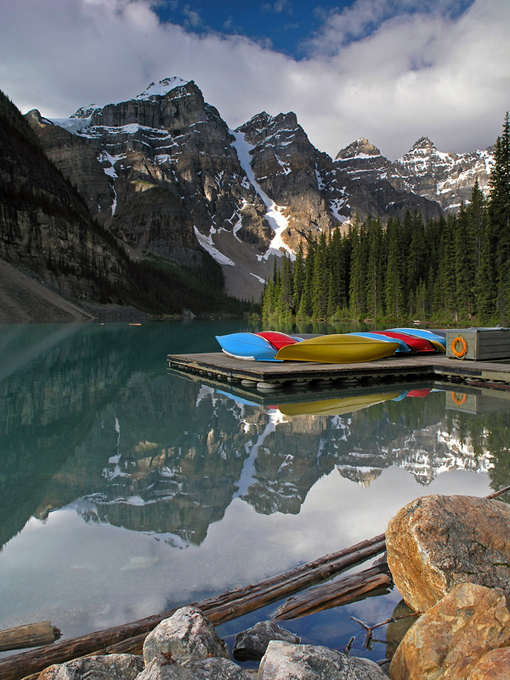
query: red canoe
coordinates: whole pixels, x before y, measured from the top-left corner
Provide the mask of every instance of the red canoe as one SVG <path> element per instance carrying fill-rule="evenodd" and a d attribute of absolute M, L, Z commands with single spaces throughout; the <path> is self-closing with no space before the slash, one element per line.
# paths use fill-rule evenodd
<path fill-rule="evenodd" d="M 286 334 L 281 332 L 271 331 L 262 331 L 255 334 L 264 338 L 269 342 L 278 350 L 285 346 L 292 344 L 295 344 L 298 340 Z"/>
<path fill-rule="evenodd" d="M 399 339 L 406 343 L 412 351 L 420 353 L 425 352 L 433 352 L 436 350 L 431 343 L 424 339 L 400 332 L 390 331 L 372 331 L 374 333 L 392 338 Z"/>

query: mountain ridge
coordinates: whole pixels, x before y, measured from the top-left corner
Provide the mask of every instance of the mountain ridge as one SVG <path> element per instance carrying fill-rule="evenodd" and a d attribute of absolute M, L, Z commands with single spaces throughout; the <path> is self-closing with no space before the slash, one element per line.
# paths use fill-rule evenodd
<path fill-rule="evenodd" d="M 196 83 L 173 77 L 149 85 L 141 94 L 122 102 L 83 107 L 68 119 L 47 120 L 34 111 L 27 115 L 48 155 L 88 199 L 89 209 L 100 224 L 131 248 L 153 253 L 181 264 L 196 265 L 200 260 L 204 248 L 222 267 L 228 293 L 241 298 L 258 298 L 277 258 L 286 253 L 292 258 L 301 244 L 323 232 L 347 228 L 355 217 L 403 218 L 407 210 L 420 212 L 426 219 L 440 217 L 445 211 L 431 185 L 438 182 L 428 176 L 415 180 L 417 164 L 390 162 L 366 139 L 363 147 L 350 145 L 351 153 L 339 152 L 335 160 L 313 146 L 293 111 L 274 116 L 262 111 L 234 130 L 230 129 L 217 110 L 206 102 Z M 469 192 L 470 177 L 464 181 Z M 473 177 L 481 175 L 475 167 Z"/>
<path fill-rule="evenodd" d="M 207 103 L 195 82 L 173 77 L 149 85 L 141 94 L 122 102 L 81 107 L 67 119 L 45 119 L 36 109 L 24 115 L 45 154 L 82 196 L 94 221 L 128 251 L 159 257 L 178 266 L 200 268 L 208 255 L 217 261 L 224 274 L 226 292 L 241 299 L 258 299 L 268 278 L 284 253 L 292 257 L 302 243 L 339 228 L 346 231 L 354 219 L 372 216 L 385 221 L 392 217 L 402 219 L 407 211 L 422 213 L 423 219 L 435 219 L 457 210 L 462 202 L 467 202 L 476 180 L 485 192 L 493 158 L 491 150 L 452 155 L 440 152 L 426 136 L 419 139 L 408 153 L 395 161 L 387 160 L 373 144 L 362 137 L 340 151 L 334 159 L 313 146 L 293 111 L 272 116 L 263 110 L 235 130 L 230 129 L 216 108 Z"/>

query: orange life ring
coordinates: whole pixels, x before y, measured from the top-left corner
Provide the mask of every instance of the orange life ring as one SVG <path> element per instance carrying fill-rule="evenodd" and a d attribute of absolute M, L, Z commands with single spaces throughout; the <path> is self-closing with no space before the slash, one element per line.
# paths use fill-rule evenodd
<path fill-rule="evenodd" d="M 451 397 L 453 401 L 456 405 L 460 407 L 461 406 L 467 401 L 467 394 L 463 393 L 460 399 L 458 398 L 457 397 L 457 393 L 456 393 L 452 391 L 451 393 Z"/>
<path fill-rule="evenodd" d="M 468 347 L 465 339 L 459 334 L 451 343 L 451 350 L 454 356 L 460 359 L 463 359 L 467 352 Z M 460 350 L 456 349 L 459 342 L 461 346 Z"/>

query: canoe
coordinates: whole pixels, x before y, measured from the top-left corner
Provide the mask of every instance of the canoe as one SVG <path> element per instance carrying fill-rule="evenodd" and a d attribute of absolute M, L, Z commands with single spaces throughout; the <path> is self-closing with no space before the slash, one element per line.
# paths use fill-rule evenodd
<path fill-rule="evenodd" d="M 360 395 L 342 398 L 287 404 L 278 406 L 279 411 L 284 415 L 288 416 L 309 415 L 322 415 L 327 416 L 342 415 L 358 411 L 389 400 L 393 400 L 399 396 L 398 392 L 373 395 Z"/>
<path fill-rule="evenodd" d="M 276 350 L 280 349 L 281 347 L 301 341 L 301 339 L 293 337 L 285 333 L 274 331 L 262 331 L 255 334 L 264 338 L 271 343 Z"/>
<path fill-rule="evenodd" d="M 347 334 L 350 335 L 370 338 L 378 340 L 378 339 L 383 340 L 387 342 L 391 342 L 390 338 L 388 338 L 383 335 L 375 333 L 369 332 L 351 332 Z M 393 341 L 399 343 L 399 348 L 395 351 L 399 353 L 412 351 L 408 344 L 403 340 L 399 338 L 394 338 Z"/>
<path fill-rule="evenodd" d="M 244 332 L 240 332 L 221 336 L 215 336 L 224 353 L 236 359 L 258 361 L 276 361 L 276 355 L 277 351 L 268 340 L 254 333 Z"/>
<path fill-rule="evenodd" d="M 427 340 L 438 350 L 442 352 L 446 352 L 446 338 L 439 335 L 431 331 L 423 329 L 405 328 L 396 328 L 388 330 L 398 332 L 406 333 L 416 337 L 420 337 Z"/>
<path fill-rule="evenodd" d="M 345 334 L 330 334 L 308 339 L 282 348 L 276 353 L 276 359 L 290 361 L 306 361 L 328 363 L 355 363 L 369 361 L 383 358 L 393 355 L 399 347 L 399 343 Z"/>
<path fill-rule="evenodd" d="M 388 331 L 373 331 L 374 334 L 378 335 L 382 335 L 389 338 L 401 339 L 406 343 L 413 352 L 422 353 L 435 351 L 435 347 L 427 340 L 423 338 L 411 335 L 407 333 L 392 331 Z"/>

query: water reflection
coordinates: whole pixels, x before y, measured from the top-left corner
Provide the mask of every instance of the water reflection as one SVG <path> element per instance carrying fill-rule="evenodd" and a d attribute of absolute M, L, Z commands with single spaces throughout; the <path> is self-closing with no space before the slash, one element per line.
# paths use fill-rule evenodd
<path fill-rule="evenodd" d="M 420 494 L 456 491 L 481 495 L 508 482 L 508 395 L 473 387 L 446 389 L 438 384 L 389 386 L 337 391 L 259 396 L 166 372 L 166 353 L 217 351 L 214 335 L 242 330 L 238 323 L 193 323 L 180 323 L 47 326 L 3 327 L 0 333 L 3 360 L 0 372 L 0 591 L 4 604 L 0 628 L 58 614 L 54 622 L 69 636 L 129 620 L 269 575 L 385 530 L 387 520 L 403 504 Z"/>

